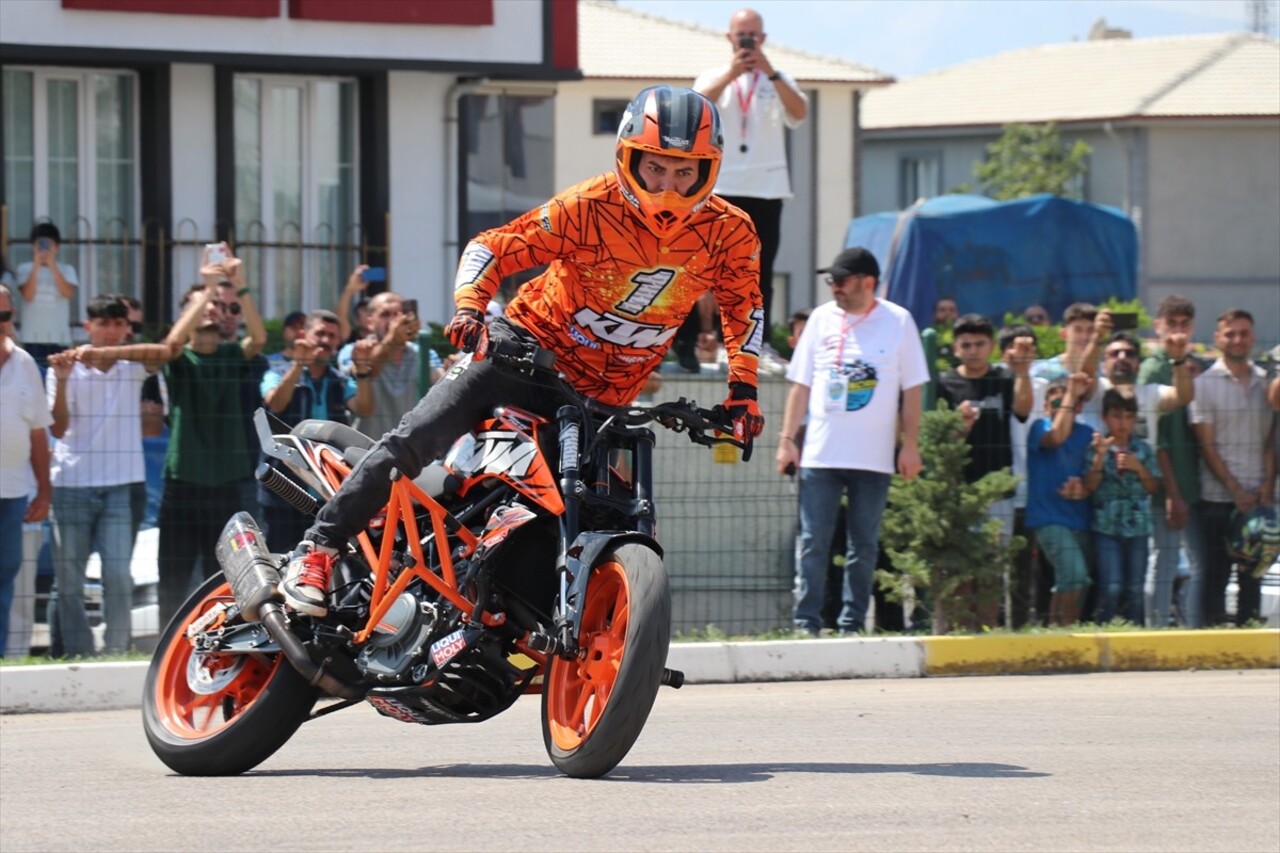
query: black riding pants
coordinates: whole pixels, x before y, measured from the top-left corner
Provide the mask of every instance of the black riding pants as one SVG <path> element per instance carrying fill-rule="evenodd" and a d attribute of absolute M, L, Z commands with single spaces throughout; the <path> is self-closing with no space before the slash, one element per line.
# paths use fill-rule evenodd
<path fill-rule="evenodd" d="M 486 360 L 477 362 L 468 359 L 449 371 L 401 420 L 397 427 L 383 436 L 359 462 L 333 498 L 324 504 L 305 538 L 316 544 L 338 548 L 365 527 L 370 519 L 384 506 L 390 495 L 391 472 L 393 467 L 409 478 L 416 477 L 422 468 L 449 450 L 455 440 L 484 418 L 491 417 L 494 407 L 508 405 L 551 418 L 563 400 L 549 388 L 549 380 L 524 376 Z M 494 339 L 508 339 L 537 344 L 528 331 L 501 317 L 492 322 L 489 332 Z"/>

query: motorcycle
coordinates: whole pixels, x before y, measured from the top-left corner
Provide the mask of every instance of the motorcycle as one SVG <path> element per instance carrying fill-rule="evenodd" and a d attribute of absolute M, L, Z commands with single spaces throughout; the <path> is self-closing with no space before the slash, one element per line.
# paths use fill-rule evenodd
<path fill-rule="evenodd" d="M 242 511 L 228 521 L 216 548 L 223 575 L 213 575 L 187 600 L 164 630 L 145 679 L 143 725 L 153 752 L 171 769 L 184 775 L 230 775 L 248 771 L 279 750 L 304 722 L 364 702 L 395 720 L 426 725 L 481 722 L 503 712 L 525 693 L 540 692 L 542 740 L 553 764 L 570 777 L 601 777 L 622 761 L 639 736 L 662 684 L 680 688 L 684 674 L 665 668 L 670 636 L 671 598 L 652 494 L 653 423 L 683 434 L 698 445 L 732 444 L 749 460 L 752 443 L 734 440 L 724 408 L 702 409 L 686 399 L 649 406 L 607 407 L 579 395 L 556 373 L 553 353 L 496 339 L 486 357 L 528 379 L 545 381 L 563 400 L 553 419 L 501 406 L 413 480 L 393 470 L 389 501 L 335 563 L 326 616 L 315 618 L 285 608 L 277 586 L 286 557 L 270 553 L 254 518 Z M 300 511 L 313 516 L 375 442 L 335 421 L 306 420 L 291 429 L 259 409 L 254 420 L 267 460 L 258 468 L 257 479 Z"/>

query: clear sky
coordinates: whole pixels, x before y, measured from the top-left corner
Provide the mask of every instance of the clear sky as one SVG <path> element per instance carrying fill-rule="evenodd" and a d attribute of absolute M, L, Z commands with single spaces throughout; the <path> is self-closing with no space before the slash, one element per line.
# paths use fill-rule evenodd
<path fill-rule="evenodd" d="M 618 5 L 667 18 L 727 30 L 729 18 L 738 9 L 748 5 L 763 16 L 768 39 L 786 46 L 865 64 L 901 79 L 1014 49 L 1086 38 L 1092 23 L 1104 17 L 1108 26 L 1131 30 L 1135 38 L 1244 30 L 1250 28 L 1249 0 L 695 0 L 617 0 Z M 1280 17 L 1280 0 L 1268 0 L 1270 37 L 1276 37 Z M 618 49 L 644 49 L 620 44 Z"/>

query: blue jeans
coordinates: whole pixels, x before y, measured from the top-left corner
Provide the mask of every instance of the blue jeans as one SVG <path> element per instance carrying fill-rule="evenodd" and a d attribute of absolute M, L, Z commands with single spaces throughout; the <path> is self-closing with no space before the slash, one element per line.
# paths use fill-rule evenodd
<path fill-rule="evenodd" d="M 1169 623 L 1174 583 L 1178 573 L 1180 547 L 1186 550 L 1191 574 L 1186 584 L 1182 617 L 1186 628 L 1198 628 L 1203 626 L 1202 600 L 1204 583 L 1201 545 L 1200 524 L 1194 516 L 1195 506 L 1190 507 L 1193 515 L 1180 531 L 1169 527 L 1162 502 L 1153 504 L 1154 528 L 1152 538 L 1154 552 L 1150 558 L 1146 583 L 1148 627 L 1166 627 Z"/>
<path fill-rule="evenodd" d="M 96 549 L 101 559 L 106 653 L 121 653 L 128 650 L 131 637 L 132 578 L 130 567 L 133 545 L 130 503 L 131 485 L 124 484 L 115 486 L 74 488 L 54 487 L 52 501 L 55 545 L 56 605 L 64 652 L 68 657 L 93 655 L 95 650 L 85 608 L 84 589 L 87 562 L 91 552 Z"/>
<path fill-rule="evenodd" d="M 28 504 L 28 497 L 0 499 L 0 657 L 4 657 L 9 637 L 9 616 L 14 597 L 14 584 L 21 568 L 23 553 L 23 520 Z"/>
<path fill-rule="evenodd" d="M 795 627 L 817 633 L 821 628 L 825 577 L 830 557 L 830 547 L 843 493 L 848 492 L 846 555 L 842 609 L 837 622 L 842 631 L 864 630 L 872 591 L 872 584 L 877 557 L 880 521 L 886 504 L 891 474 L 847 469 L 802 468 L 799 476 L 800 538 L 795 593 Z"/>
<path fill-rule="evenodd" d="M 1108 624 L 1118 613 L 1133 624 L 1142 626 L 1144 599 L 1143 589 L 1148 557 L 1148 540 L 1147 536 L 1119 537 L 1095 531 L 1093 535 L 1096 550 L 1098 579 L 1097 600 L 1094 620 L 1099 624 Z M 1123 609 L 1119 606 L 1123 597 Z"/>

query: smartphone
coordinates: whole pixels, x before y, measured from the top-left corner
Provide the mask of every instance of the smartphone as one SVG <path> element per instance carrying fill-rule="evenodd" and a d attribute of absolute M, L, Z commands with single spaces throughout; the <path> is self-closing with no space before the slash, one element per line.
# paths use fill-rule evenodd
<path fill-rule="evenodd" d="M 205 265 L 210 266 L 223 264 L 228 258 L 227 253 L 222 243 L 211 243 L 205 245 Z"/>
<path fill-rule="evenodd" d="M 368 283 L 386 283 L 386 271 L 385 267 L 367 267 L 361 274 L 362 280 Z"/>
<path fill-rule="evenodd" d="M 405 314 L 418 315 L 418 301 L 415 299 L 403 299 L 401 303 L 401 311 Z"/>
<path fill-rule="evenodd" d="M 738 45 L 740 49 L 754 50 L 756 46 L 756 42 L 754 38 L 749 36 L 744 36 L 739 38 Z"/>
<path fill-rule="evenodd" d="M 42 252 L 47 252 L 51 250 L 52 246 L 51 240 L 46 237 L 42 237 L 37 240 L 37 249 Z"/>
<path fill-rule="evenodd" d="M 1138 315 L 1134 312 L 1115 312 L 1111 313 L 1112 323 L 1113 330 L 1130 330 L 1138 328 Z"/>

